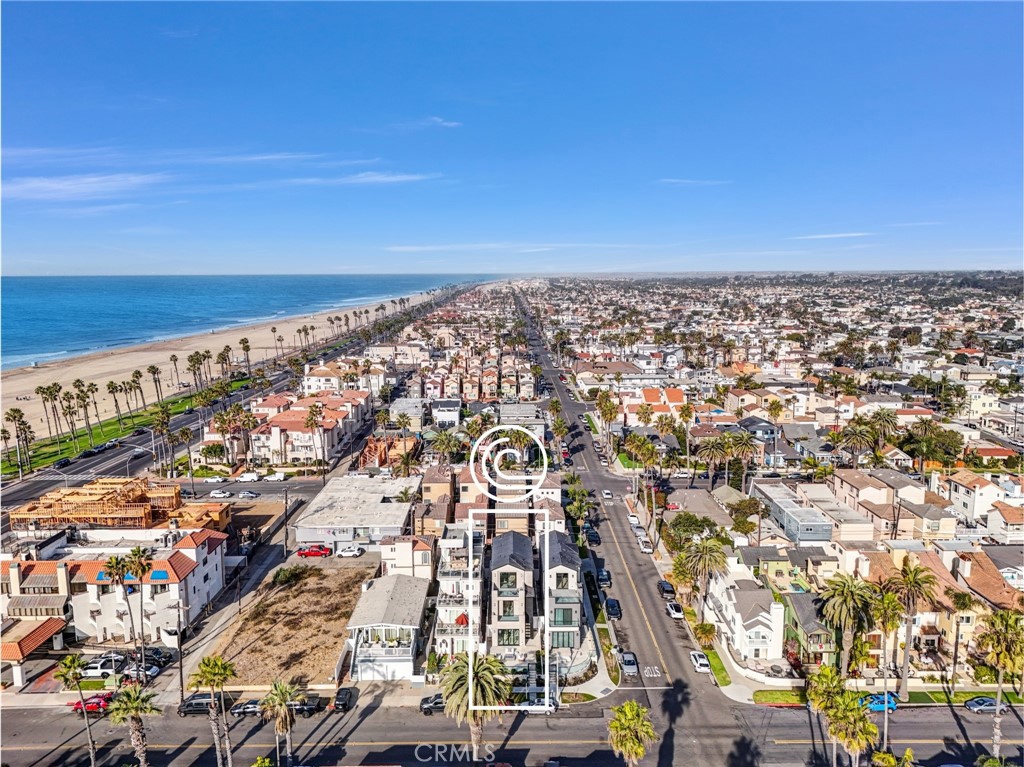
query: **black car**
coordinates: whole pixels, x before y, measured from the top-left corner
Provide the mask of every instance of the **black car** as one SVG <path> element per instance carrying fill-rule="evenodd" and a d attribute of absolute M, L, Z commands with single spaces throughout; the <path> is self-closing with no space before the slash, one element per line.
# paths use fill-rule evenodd
<path fill-rule="evenodd" d="M 191 695 L 178 705 L 177 713 L 180 717 L 184 717 L 188 715 L 208 715 L 211 702 L 212 694 L 208 692 L 198 692 Z"/>
<path fill-rule="evenodd" d="M 147 429 L 141 427 L 136 429 L 132 432 L 132 436 L 139 436 L 143 435 L 147 433 Z"/>
<path fill-rule="evenodd" d="M 184 415 L 190 415 L 195 413 L 195 412 L 194 408 L 188 407 L 190 408 L 186 408 L 183 412 Z"/>
<path fill-rule="evenodd" d="M 586 532 L 586 538 L 588 543 L 592 545 L 601 545 L 601 538 L 596 530 L 591 529 Z"/>
<path fill-rule="evenodd" d="M 145 658 L 146 664 L 150 666 L 154 665 L 160 668 L 164 668 L 173 662 L 173 655 L 169 650 L 147 647 L 145 651 Z M 129 660 L 134 661 L 138 660 L 139 653 L 136 649 L 128 654 Z"/>
<path fill-rule="evenodd" d="M 597 575 L 597 582 L 599 587 L 606 588 L 611 587 L 612 581 L 610 573 L 605 569 L 599 569 Z"/>
<path fill-rule="evenodd" d="M 607 619 L 616 621 L 622 619 L 622 612 L 620 604 L 617 599 L 607 599 L 605 603 L 605 611 Z"/>
<path fill-rule="evenodd" d="M 240 702 L 230 708 L 229 713 L 233 716 L 240 718 L 247 716 L 260 714 L 260 699 L 249 699 Z"/>
<path fill-rule="evenodd" d="M 63 458 L 55 462 L 51 467 L 55 469 L 60 469 L 69 466 L 71 463 L 71 459 L 67 458 Z"/>
<path fill-rule="evenodd" d="M 708 472 L 703 472 L 698 475 L 698 479 L 706 480 L 710 478 L 710 476 Z"/>
<path fill-rule="evenodd" d="M 351 710 L 355 704 L 357 690 L 354 688 L 340 688 L 335 694 L 331 707 L 333 711 L 343 713 Z"/>
<path fill-rule="evenodd" d="M 436 712 L 443 712 L 445 704 L 443 694 L 439 693 L 432 696 L 422 699 L 419 705 L 420 711 L 425 715 L 429 716 Z"/>
<path fill-rule="evenodd" d="M 302 700 L 289 702 L 288 706 L 298 715 L 304 718 L 309 718 L 320 710 L 320 700 L 319 696 L 311 695 Z"/>
<path fill-rule="evenodd" d="M 98 454 L 96 450 L 92 448 L 87 448 L 79 454 L 78 458 L 85 458 L 94 456 Z"/>
<path fill-rule="evenodd" d="M 674 599 L 676 595 L 674 588 L 670 583 L 664 580 L 660 580 L 657 584 L 658 594 L 664 599 Z"/>

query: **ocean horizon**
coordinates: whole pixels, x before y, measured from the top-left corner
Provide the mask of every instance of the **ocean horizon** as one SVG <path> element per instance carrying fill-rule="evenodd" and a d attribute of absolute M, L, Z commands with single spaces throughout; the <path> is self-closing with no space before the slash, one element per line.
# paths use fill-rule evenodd
<path fill-rule="evenodd" d="M 3 306 L 0 327 L 0 371 L 131 346 L 253 324 L 387 300 L 454 283 L 481 282 L 497 278 L 492 275 L 447 274 L 408 274 L 404 275 L 79 276 L 58 277 L 4 276 L 0 279 Z"/>

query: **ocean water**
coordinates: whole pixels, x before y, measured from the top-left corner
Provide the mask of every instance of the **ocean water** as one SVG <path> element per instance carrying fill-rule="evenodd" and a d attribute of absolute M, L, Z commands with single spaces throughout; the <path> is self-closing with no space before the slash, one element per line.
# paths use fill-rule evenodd
<path fill-rule="evenodd" d="M 387 300 L 452 283 L 483 281 L 494 277 L 475 275 L 415 275 L 158 276 L 34 277 L 1 277 L 0 282 L 0 368 L 7 369 L 110 349 L 287 317 Z"/>

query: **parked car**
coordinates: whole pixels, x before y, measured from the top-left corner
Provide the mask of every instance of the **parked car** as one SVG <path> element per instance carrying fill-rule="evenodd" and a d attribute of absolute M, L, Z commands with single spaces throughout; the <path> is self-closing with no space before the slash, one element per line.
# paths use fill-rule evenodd
<path fill-rule="evenodd" d="M 238 493 L 239 499 L 255 499 L 260 497 L 260 493 L 253 491 L 248 490 L 244 490 Z"/>
<path fill-rule="evenodd" d="M 232 497 L 233 493 L 229 491 L 220 489 L 216 489 L 211 492 L 210 495 L 211 498 L 228 498 Z"/>
<path fill-rule="evenodd" d="M 110 658 L 98 658 L 89 662 L 85 667 L 82 674 L 86 678 L 98 678 L 105 679 L 111 675 L 119 672 L 124 662 L 123 657 L 122 659 Z"/>
<path fill-rule="evenodd" d="M 149 681 L 156 677 L 160 672 L 160 667 L 153 664 L 147 664 L 131 663 L 126 666 L 122 672 L 125 676 L 138 681 Z"/>
<path fill-rule="evenodd" d="M 602 497 L 605 499 L 609 499 L 609 500 L 613 498 L 613 493 L 609 490 L 606 489 L 602 491 Z"/>
<path fill-rule="evenodd" d="M 71 465 L 71 459 L 67 458 L 63 458 L 55 462 L 52 466 L 55 469 L 60 469 Z"/>
<path fill-rule="evenodd" d="M 332 702 L 329 707 L 332 711 L 342 713 L 349 711 L 354 708 L 357 697 L 357 688 L 339 688 L 336 692 Z"/>
<path fill-rule="evenodd" d="M 163 668 L 173 662 L 173 657 L 170 651 L 160 648 L 147 647 L 145 651 L 145 660 L 146 664 L 152 666 L 154 665 Z M 129 653 L 128 659 L 133 663 L 138 661 L 139 657 L 138 650 Z"/>
<path fill-rule="evenodd" d="M 597 531 L 591 529 L 587 531 L 586 536 L 587 542 L 591 545 L 601 545 L 601 538 Z"/>
<path fill-rule="evenodd" d="M 230 708 L 229 713 L 233 716 L 240 718 L 247 716 L 260 714 L 260 699 L 249 699 L 244 701 L 240 701 Z"/>
<path fill-rule="evenodd" d="M 104 444 L 104 449 L 116 449 L 120 447 L 120 442 L 116 440 L 110 440 Z"/>
<path fill-rule="evenodd" d="M 354 557 L 360 557 L 365 553 L 365 549 L 355 545 L 348 546 L 338 551 L 336 556 L 345 558 Z"/>
<path fill-rule="evenodd" d="M 639 676 L 639 671 L 638 660 L 636 654 L 630 651 L 620 652 L 618 660 L 624 676 Z"/>
<path fill-rule="evenodd" d="M 439 693 L 432 696 L 422 699 L 419 705 L 420 712 L 425 715 L 429 716 L 436 712 L 444 712 L 444 701 L 443 694 Z"/>
<path fill-rule="evenodd" d="M 638 515 L 634 513 L 629 513 L 626 518 L 628 523 L 632 525 L 637 525 L 638 527 L 641 523 Z"/>
<path fill-rule="evenodd" d="M 105 692 L 92 695 L 86 698 L 84 702 L 84 711 L 87 713 L 97 713 L 101 714 L 105 712 L 114 698 L 114 693 L 110 692 Z M 66 704 L 72 707 L 73 713 L 79 714 L 83 714 L 83 704 L 81 700 L 77 700 Z"/>
<path fill-rule="evenodd" d="M 93 448 L 87 448 L 80 453 L 77 457 L 81 459 L 81 458 L 85 458 L 90 457 L 97 455 L 97 451 Z"/>
<path fill-rule="evenodd" d="M 706 480 L 710 478 L 710 477 L 709 473 L 705 471 L 705 472 L 700 473 L 698 476 L 699 479 Z"/>
<path fill-rule="evenodd" d="M 647 536 L 646 530 L 640 525 L 635 524 L 630 526 L 633 534 L 635 536 L 638 538 L 646 538 Z"/>
<path fill-rule="evenodd" d="M 638 538 L 638 545 L 640 549 L 641 553 L 648 554 L 653 554 L 653 546 L 650 540 L 643 538 Z"/>
<path fill-rule="evenodd" d="M 608 466 L 608 462 L 605 458 L 601 458 L 599 462 L 602 467 L 606 467 Z"/>
<path fill-rule="evenodd" d="M 974 713 L 990 713 L 994 714 L 997 712 L 996 699 L 990 696 L 979 696 L 967 700 L 964 705 L 967 709 Z M 1002 714 L 1009 710 L 1009 705 L 1005 702 L 1000 702 L 997 713 Z"/>
<path fill-rule="evenodd" d="M 203 478 L 203 483 L 214 483 L 212 484 L 222 483 L 226 482 L 226 478 L 219 476 L 214 476 L 210 477 Z"/>
<path fill-rule="evenodd" d="M 664 599 L 674 600 L 676 593 L 672 584 L 664 580 L 659 580 L 657 583 L 657 588 L 659 595 Z"/>
<path fill-rule="evenodd" d="M 527 715 L 544 715 L 549 716 L 557 710 L 557 706 L 553 700 L 549 705 L 544 699 L 537 699 L 521 705 L 521 709 Z"/>
<path fill-rule="evenodd" d="M 711 673 L 711 668 L 710 663 L 705 653 L 698 651 L 691 651 L 689 654 L 690 659 L 695 671 L 699 673 Z"/>
<path fill-rule="evenodd" d="M 178 705 L 177 713 L 180 717 L 184 717 L 188 715 L 208 715 L 212 697 L 212 694 L 208 692 L 195 692 Z"/>
<path fill-rule="evenodd" d="M 604 588 L 609 588 L 612 584 L 612 579 L 609 571 L 605 569 L 599 569 L 597 575 L 597 582 L 599 587 Z"/>
<path fill-rule="evenodd" d="M 671 478 L 677 479 L 680 478 L 685 478 L 689 477 L 689 471 L 677 471 L 671 474 Z"/>
<path fill-rule="evenodd" d="M 620 604 L 617 599 L 607 599 L 605 603 L 605 612 L 607 619 L 617 621 L 622 619 L 622 612 Z"/>
<path fill-rule="evenodd" d="M 137 428 L 132 432 L 132 436 L 139 436 L 143 435 L 147 433 L 147 429 L 139 427 L 141 428 Z"/>
<path fill-rule="evenodd" d="M 299 547 L 296 553 L 298 557 L 302 558 L 313 557 L 330 557 L 332 554 L 332 549 L 326 545 L 320 544 L 311 545 Z"/>
<path fill-rule="evenodd" d="M 131 452 L 131 459 L 135 459 L 144 458 L 151 455 L 150 451 L 139 448 L 136 449 Z"/>
<path fill-rule="evenodd" d="M 685 617 L 683 609 L 679 603 L 673 600 L 668 602 L 666 605 L 666 614 L 671 618 L 677 620 L 681 619 Z"/>
<path fill-rule="evenodd" d="M 897 711 L 898 701 L 896 696 L 892 693 L 883 694 L 879 693 L 861 697 L 859 700 L 860 705 L 867 707 L 869 711 L 876 713 L 881 712 L 887 709 L 891 712 Z"/>
<path fill-rule="evenodd" d="M 320 696 L 310 695 L 301 700 L 292 701 L 287 704 L 291 708 L 295 714 L 305 718 L 309 718 L 316 713 L 320 711 Z"/>

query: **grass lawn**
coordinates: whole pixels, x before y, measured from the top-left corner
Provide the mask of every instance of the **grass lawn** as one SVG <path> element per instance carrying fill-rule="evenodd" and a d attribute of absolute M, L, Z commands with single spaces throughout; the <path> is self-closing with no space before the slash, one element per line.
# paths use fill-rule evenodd
<path fill-rule="evenodd" d="M 624 452 L 620 452 L 618 455 L 618 460 L 623 467 L 628 469 L 637 468 L 642 468 L 642 464 L 633 460 Z"/>
<path fill-rule="evenodd" d="M 953 704 L 962 704 L 974 697 L 985 696 L 995 697 L 995 691 L 965 691 L 961 690 L 956 692 L 952 697 Z M 929 702 L 935 702 L 945 704 L 950 702 L 948 694 L 944 691 L 934 691 L 926 693 L 929 697 Z M 1023 701 L 1017 694 L 1011 691 L 1004 689 L 1003 696 L 1003 700 L 1008 703 L 1020 705 Z"/>
<path fill-rule="evenodd" d="M 589 429 L 592 433 L 597 434 L 598 430 L 595 423 L 592 418 L 590 414 L 585 414 L 585 420 Z"/>
<path fill-rule="evenodd" d="M 607 668 L 610 677 L 613 684 L 617 686 L 620 678 L 618 665 L 612 649 L 610 634 L 607 628 L 598 628 L 598 634 Z"/>
<path fill-rule="evenodd" d="M 911 691 L 909 694 L 908 702 L 915 704 L 926 704 L 935 702 L 933 700 L 928 692 L 920 691 Z M 890 692 L 894 692 L 892 689 Z"/>
<path fill-rule="evenodd" d="M 806 703 L 806 696 L 804 690 L 758 690 L 753 693 L 753 699 L 755 703 L 762 704 L 802 704 Z"/>
<path fill-rule="evenodd" d="M 711 668 L 719 687 L 724 687 L 731 684 L 731 679 L 721 659 L 716 651 L 712 649 L 708 649 L 704 651 L 709 661 Z"/>
<path fill-rule="evenodd" d="M 83 679 L 81 682 L 81 687 L 83 691 L 102 691 L 106 689 L 105 680 L 99 679 Z"/>
<path fill-rule="evenodd" d="M 583 693 L 564 693 L 561 698 L 561 702 L 565 704 L 580 703 L 591 701 L 597 699 L 594 695 Z"/>

